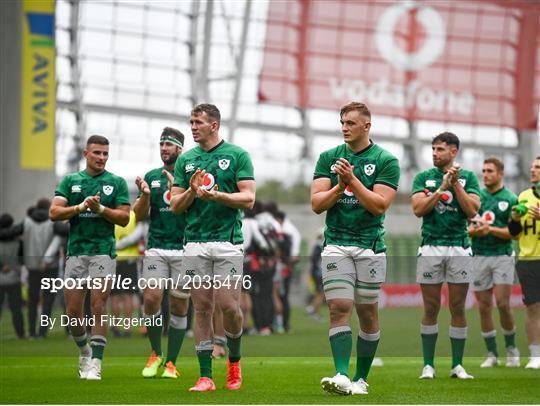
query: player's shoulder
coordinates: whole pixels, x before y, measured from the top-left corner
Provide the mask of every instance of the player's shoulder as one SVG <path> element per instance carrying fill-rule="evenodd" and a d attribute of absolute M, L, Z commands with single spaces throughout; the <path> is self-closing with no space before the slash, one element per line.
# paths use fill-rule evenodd
<path fill-rule="evenodd" d="M 77 181 L 82 180 L 85 176 L 84 170 L 82 171 L 81 171 L 69 173 L 63 176 L 61 180 L 62 182 L 66 182 Z"/>
<path fill-rule="evenodd" d="M 475 176 L 476 178 L 476 175 L 474 171 L 464 168 L 460 168 L 460 174 L 461 174 L 469 176 Z"/>
<path fill-rule="evenodd" d="M 519 200 L 526 200 L 529 202 L 533 202 L 540 199 L 537 198 L 534 193 L 532 188 L 528 188 L 520 193 L 519 196 Z"/>
<path fill-rule="evenodd" d="M 480 197 L 483 201 L 484 200 L 491 198 L 492 195 L 491 194 L 487 189 L 488 188 L 481 188 L 480 191 Z"/>
<path fill-rule="evenodd" d="M 517 195 L 511 190 L 504 186 L 501 192 L 501 197 L 507 200 L 513 200 L 517 199 Z"/>
<path fill-rule="evenodd" d="M 344 155 L 347 151 L 347 149 L 346 144 L 341 144 L 337 146 L 327 150 L 321 152 L 320 157 L 323 158 L 331 158 L 344 156 Z"/>
<path fill-rule="evenodd" d="M 160 178 L 162 175 L 163 167 L 158 167 L 148 171 L 145 175 L 145 179 L 151 179 Z"/>
<path fill-rule="evenodd" d="M 125 182 L 127 183 L 125 179 L 123 177 L 108 171 L 105 171 L 103 175 L 101 176 L 101 180 L 106 181 L 114 182 L 117 183 L 121 183 Z"/>
<path fill-rule="evenodd" d="M 377 158 L 377 160 L 384 162 L 391 161 L 398 161 L 397 157 L 391 153 L 391 152 L 377 144 L 373 144 L 369 152 L 372 155 Z"/>
<path fill-rule="evenodd" d="M 227 153 L 238 156 L 246 155 L 250 156 L 249 155 L 248 151 L 238 145 L 223 141 L 222 145 L 221 146 L 217 151 L 219 153 Z"/>
<path fill-rule="evenodd" d="M 204 153 L 204 152 L 198 145 L 184 152 L 179 156 L 178 157 L 177 162 L 183 160 L 183 161 L 191 159 Z"/>
<path fill-rule="evenodd" d="M 415 178 L 428 177 L 432 177 L 438 174 L 439 170 L 435 167 L 431 167 L 431 168 L 426 169 L 418 172 L 415 176 Z"/>

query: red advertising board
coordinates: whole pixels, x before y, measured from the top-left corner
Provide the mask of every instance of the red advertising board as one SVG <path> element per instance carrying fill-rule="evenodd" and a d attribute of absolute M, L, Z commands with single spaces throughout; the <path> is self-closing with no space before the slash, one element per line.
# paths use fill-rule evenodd
<path fill-rule="evenodd" d="M 365 102 L 375 114 L 401 117 L 412 120 L 420 119 L 513 127 L 519 129 L 536 129 L 540 87 L 540 2 L 534 1 L 407 1 L 290 0 L 286 1 L 271 1 L 269 6 L 263 64 L 260 76 L 259 101 L 298 107 L 335 109 L 352 100 Z"/>
<path fill-rule="evenodd" d="M 419 284 L 383 284 L 380 296 L 379 303 L 379 308 L 392 307 L 423 307 L 421 290 Z M 523 307 L 522 294 L 520 285 L 514 285 L 511 292 L 510 303 L 511 307 Z M 467 296 L 466 303 L 466 308 L 472 308 L 478 306 L 474 296 L 474 292 L 470 289 Z M 441 306 L 448 306 L 448 288 L 444 284 L 441 294 Z"/>

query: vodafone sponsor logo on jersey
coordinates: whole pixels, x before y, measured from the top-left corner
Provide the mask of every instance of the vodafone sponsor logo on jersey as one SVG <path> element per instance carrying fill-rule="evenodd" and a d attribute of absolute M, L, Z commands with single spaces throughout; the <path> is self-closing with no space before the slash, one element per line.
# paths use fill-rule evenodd
<path fill-rule="evenodd" d="M 453 200 L 453 195 L 451 191 L 447 190 L 441 194 L 441 201 L 446 204 L 451 204 Z"/>
<path fill-rule="evenodd" d="M 171 199 L 171 192 L 168 188 L 163 194 L 163 200 L 165 204 L 170 205 Z"/>
<path fill-rule="evenodd" d="M 203 188 L 204 188 L 209 191 L 210 190 L 214 187 L 215 183 L 215 176 L 210 173 L 205 173 L 203 180 Z"/>
<path fill-rule="evenodd" d="M 482 215 L 483 220 L 488 224 L 491 225 L 495 222 L 496 216 L 494 212 L 489 210 L 487 211 L 485 211 Z"/>
<path fill-rule="evenodd" d="M 349 185 L 347 185 L 344 191 L 344 193 L 345 195 L 350 197 L 354 196 L 354 194 L 352 190 Z"/>

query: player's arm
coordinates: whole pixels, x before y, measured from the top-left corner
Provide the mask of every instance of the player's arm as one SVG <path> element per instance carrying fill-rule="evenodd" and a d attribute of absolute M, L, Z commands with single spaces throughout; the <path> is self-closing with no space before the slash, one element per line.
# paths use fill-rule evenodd
<path fill-rule="evenodd" d="M 376 184 L 373 186 L 373 190 L 367 189 L 358 178 L 354 177 L 352 181 L 349 185 L 355 196 L 363 207 L 375 216 L 379 216 L 385 213 L 396 196 L 397 191 L 389 186 L 381 184 Z"/>
<path fill-rule="evenodd" d="M 512 239 L 512 235 L 510 233 L 508 229 L 508 227 L 500 227 L 488 226 L 488 232 L 489 234 L 501 239 L 505 239 L 509 240 Z"/>
<path fill-rule="evenodd" d="M 443 190 L 439 189 L 433 193 L 428 195 L 424 192 L 418 192 L 412 195 L 412 206 L 415 216 L 419 217 L 423 217 L 430 213 L 434 208 L 441 197 Z"/>
<path fill-rule="evenodd" d="M 131 207 L 128 205 L 121 205 L 115 208 L 112 208 L 101 206 L 100 211 L 97 211 L 103 218 L 111 223 L 124 227 L 128 225 L 130 218 L 129 212 Z M 90 208 L 93 212 L 94 211 L 91 206 Z"/>
<path fill-rule="evenodd" d="M 185 189 L 177 186 L 173 186 L 171 190 L 171 200 L 170 205 L 172 213 L 179 214 L 185 212 L 187 209 L 193 202 L 195 200 L 196 194 L 191 188 Z"/>
<path fill-rule="evenodd" d="M 515 209 L 515 207 L 512 207 L 511 217 L 509 222 L 508 225 L 508 230 L 513 239 L 518 239 L 520 236 L 523 229 L 523 227 L 520 220 L 521 220 L 522 215 L 519 214 Z"/>
<path fill-rule="evenodd" d="M 189 182 L 189 186 L 187 189 L 173 184 L 171 191 L 171 199 L 170 206 L 173 213 L 177 214 L 185 212 L 191 205 L 197 196 L 197 192 L 199 188 L 203 183 L 204 175 L 206 171 L 199 168 L 192 174 Z M 175 171 L 175 177 L 173 180 L 174 182 L 176 178 L 176 168 Z M 178 160 L 175 166 L 178 167 Z"/>
<path fill-rule="evenodd" d="M 52 201 L 49 211 L 49 218 L 53 221 L 68 220 L 78 215 L 82 211 L 86 210 L 85 202 L 80 203 L 82 204 L 71 206 L 67 206 L 67 199 L 61 196 L 55 196 Z"/>
<path fill-rule="evenodd" d="M 473 225 L 469 225 L 467 228 L 468 235 L 471 237 L 477 237 L 481 236 L 479 231 L 479 227 L 477 227 Z"/>
<path fill-rule="evenodd" d="M 471 193 L 467 193 L 459 181 L 455 181 L 453 184 L 454 191 L 459 205 L 466 215 L 469 218 L 473 217 L 478 211 L 480 207 L 480 198 L 477 194 Z"/>
<path fill-rule="evenodd" d="M 311 188 L 311 203 L 312 209 L 316 214 L 320 214 L 333 207 L 341 196 L 345 190 L 346 186 L 339 176 L 338 179 L 338 183 L 332 188 L 330 178 L 322 177 L 314 179 Z"/>
<path fill-rule="evenodd" d="M 385 213 L 396 196 L 397 191 L 393 188 L 385 184 L 379 183 L 375 183 L 373 190 L 368 189 L 356 176 L 354 173 L 354 166 L 349 163 L 346 159 L 340 158 L 336 163 L 335 170 L 338 175 L 350 188 L 361 205 L 373 215 L 375 216 L 379 216 Z"/>
<path fill-rule="evenodd" d="M 220 192 L 217 188 L 217 184 L 212 190 L 207 190 L 201 185 L 197 193 L 202 200 L 210 200 L 218 202 L 232 208 L 243 209 L 250 209 L 253 207 L 255 200 L 255 195 L 256 185 L 254 180 L 242 180 L 237 182 L 238 192 L 228 193 Z"/>
<path fill-rule="evenodd" d="M 143 178 L 137 177 L 135 181 L 136 184 L 140 193 L 133 206 L 133 210 L 135 214 L 137 222 L 146 219 L 148 216 L 150 208 L 150 190 L 147 183 Z"/>
<path fill-rule="evenodd" d="M 444 174 L 441 186 L 437 189 L 434 193 L 430 194 L 423 191 L 420 192 L 418 186 L 415 187 L 416 191 L 412 196 L 412 200 L 411 201 L 414 214 L 418 217 L 423 217 L 430 213 L 434 208 L 437 204 L 443 194 L 450 186 L 451 178 L 452 180 L 450 171 Z M 415 179 L 414 183 L 416 186 L 417 179 L 420 175 L 419 173 Z M 419 184 L 418 185 L 422 184 L 422 178 L 418 179 Z"/>

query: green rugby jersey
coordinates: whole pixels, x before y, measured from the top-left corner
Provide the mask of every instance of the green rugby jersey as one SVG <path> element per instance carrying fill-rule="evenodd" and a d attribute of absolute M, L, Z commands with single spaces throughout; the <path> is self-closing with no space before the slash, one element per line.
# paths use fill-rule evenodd
<path fill-rule="evenodd" d="M 109 172 L 105 171 L 95 176 L 90 175 L 84 170 L 79 172 L 66 175 L 62 180 L 55 191 L 55 195 L 67 199 L 67 206 L 79 205 L 86 197 L 93 196 L 99 191 L 101 204 L 110 208 L 117 208 L 118 206 L 130 204 L 127 184 L 124 179 Z M 70 228 L 67 253 L 68 256 L 95 255 L 107 255 L 116 257 L 114 229 L 115 225 L 106 220 L 97 213 L 88 210 L 70 218 Z"/>
<path fill-rule="evenodd" d="M 143 177 L 150 189 L 150 222 L 147 249 L 156 248 L 173 250 L 179 250 L 183 248 L 185 221 L 185 215 L 182 213 L 177 215 L 172 212 L 170 206 L 171 195 L 168 186 L 168 177 L 161 172 L 166 168 L 162 167 L 151 170 Z"/>
<path fill-rule="evenodd" d="M 241 148 L 235 145 L 222 141 L 208 152 L 198 146 L 181 155 L 176 162 L 174 174 L 174 185 L 184 189 L 188 189 L 191 176 L 199 168 L 206 171 L 204 186 L 209 190 L 217 183 L 219 192 L 230 193 L 240 192 L 236 183 L 243 180 L 254 180 L 253 166 L 249 154 Z M 230 242 L 234 244 L 239 244 L 243 242 L 241 215 L 241 210 L 229 207 L 221 203 L 213 201 L 206 201 L 196 198 L 186 212 L 185 242 Z"/>
<path fill-rule="evenodd" d="M 463 211 L 459 205 L 452 187 L 444 193 L 444 197 L 441 197 L 432 211 L 423 217 L 422 228 L 422 245 L 449 246 L 458 246 L 466 248 L 470 246 L 470 240 L 467 231 L 467 216 Z M 417 174 L 413 181 L 412 194 L 428 191 L 429 193 L 433 193 L 441 186 L 443 178 L 444 172 L 434 167 Z M 458 181 L 462 184 L 466 192 L 469 193 L 480 195 L 480 189 L 477 177 L 473 172 L 467 170 L 461 169 Z"/>
<path fill-rule="evenodd" d="M 384 252 L 386 248 L 384 238 L 384 229 L 383 224 L 385 215 L 375 216 L 365 209 L 354 195 L 348 185 L 345 191 L 333 207 L 326 211 L 325 245 L 355 246 L 367 249 L 373 249 L 375 253 Z M 354 153 L 345 143 L 321 154 L 315 167 L 314 179 L 323 178 L 330 178 L 332 188 L 338 183 L 338 176 L 335 172 L 334 168 L 336 161 L 340 158 L 345 158 L 354 168 L 354 174 L 368 189 L 373 190 L 374 184 L 383 184 L 397 190 L 400 176 L 400 171 L 398 159 L 381 147 L 370 142 L 370 145 L 361 151 Z"/>
<path fill-rule="evenodd" d="M 480 194 L 481 202 L 479 213 L 487 223 L 495 227 L 506 227 L 511 216 L 511 207 L 517 204 L 517 196 L 505 187 L 503 187 L 492 194 L 486 189 L 482 189 Z M 484 237 L 472 237 L 472 246 L 474 255 L 490 256 L 509 255 L 513 254 L 512 241 L 496 237 L 492 235 L 488 235 Z"/>

